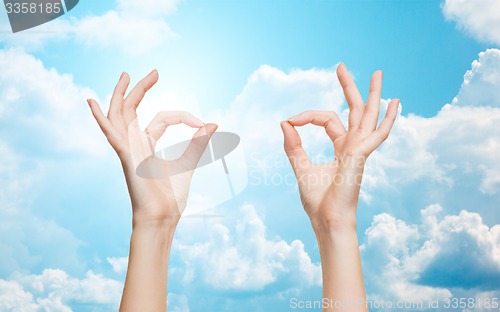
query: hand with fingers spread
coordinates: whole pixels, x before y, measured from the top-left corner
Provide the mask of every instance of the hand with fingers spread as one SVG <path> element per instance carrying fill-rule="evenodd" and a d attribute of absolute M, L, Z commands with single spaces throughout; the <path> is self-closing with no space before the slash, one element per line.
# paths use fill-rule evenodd
<path fill-rule="evenodd" d="M 144 131 L 140 129 L 137 117 L 136 110 L 146 93 L 158 80 L 158 72 L 154 70 L 144 78 L 125 96 L 130 80 L 128 74 L 123 73 L 116 86 L 111 100 L 108 115 L 104 115 L 96 101 L 89 99 L 88 103 L 94 116 L 107 139 L 119 157 L 123 168 L 133 209 L 133 228 L 130 249 L 129 263 L 120 311 L 166 311 L 167 270 L 169 253 L 175 228 L 186 205 L 192 174 L 207 145 L 210 138 L 217 128 L 215 124 L 205 124 L 187 112 L 159 112 Z M 168 126 L 182 123 L 198 129 L 184 154 L 178 160 L 165 160 L 155 157 L 155 144 L 165 132 Z"/>
<path fill-rule="evenodd" d="M 318 241 L 322 261 L 323 279 L 323 298 L 339 303 L 337 308 L 330 304 L 323 311 L 366 311 L 366 305 L 349 305 L 348 302 L 360 302 L 366 298 L 362 276 L 356 229 L 356 212 L 364 166 L 367 158 L 388 136 L 396 118 L 399 102 L 398 98 L 389 103 L 385 117 L 377 128 L 383 75 L 379 70 L 372 75 L 368 97 L 365 104 L 356 86 L 345 65 L 341 63 L 337 69 L 337 74 L 349 107 L 348 130 L 346 130 L 339 118 L 333 111 L 307 111 L 280 123 L 284 134 L 284 147 L 297 179 L 302 203 L 310 219 Z M 312 164 L 302 146 L 301 140 L 295 127 L 310 124 L 324 127 L 333 144 L 335 156 L 335 160 L 325 164 Z"/>

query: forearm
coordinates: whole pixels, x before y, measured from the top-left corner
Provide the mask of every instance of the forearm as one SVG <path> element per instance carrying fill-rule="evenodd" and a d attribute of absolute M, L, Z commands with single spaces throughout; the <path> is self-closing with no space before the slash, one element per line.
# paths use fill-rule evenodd
<path fill-rule="evenodd" d="M 131 237 L 130 250 L 128 268 L 120 309 L 120 311 L 166 311 L 167 282 L 168 262 L 175 227 L 167 226 L 135 225 Z"/>
<path fill-rule="evenodd" d="M 323 311 L 347 311 L 354 312 L 367 310 L 365 305 L 366 295 L 364 287 L 358 242 L 355 225 L 338 226 L 333 228 L 328 225 L 323 226 L 315 224 L 314 229 L 318 242 L 322 265 L 323 287 L 323 298 L 328 304 L 324 307 Z"/>

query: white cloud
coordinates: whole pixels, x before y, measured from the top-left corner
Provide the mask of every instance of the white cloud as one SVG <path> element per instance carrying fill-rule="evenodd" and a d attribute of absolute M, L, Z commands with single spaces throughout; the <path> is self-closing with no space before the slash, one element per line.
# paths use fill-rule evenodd
<path fill-rule="evenodd" d="M 476 0 L 472 1 L 468 0 L 446 0 L 442 5 L 442 10 L 446 19 L 456 22 L 458 27 L 478 40 L 486 42 L 490 42 L 496 44 L 500 44 L 500 19 L 497 17 L 500 16 L 500 2 L 495 0 Z"/>
<path fill-rule="evenodd" d="M 45 219 L 36 215 L 26 207 L 30 205 L 34 199 L 34 192 L 32 188 L 41 177 L 41 169 L 23 156 L 17 154 L 4 142 L 0 141 L 0 190 L 0 237 L 2 237 L 0 244 L 0 277 L 16 270 L 28 270 L 49 263 L 63 268 L 82 269 L 81 259 L 78 250 L 82 243 L 67 229 L 50 220 Z"/>
<path fill-rule="evenodd" d="M 96 94 L 90 89 L 76 85 L 71 75 L 58 73 L 54 68 L 46 68 L 42 62 L 31 55 L 16 49 L 0 50 L 0 95 L 8 100 L 0 102 L 0 120 L 9 126 L 2 129 L 2 135 L 7 139 L 16 138 L 26 145 L 36 145 L 36 148 L 43 150 L 62 151 L 75 151 L 93 155 L 102 155 L 109 150 L 105 144 L 105 140 L 100 140 L 100 135 L 85 100 L 91 97 L 97 98 Z"/>
<path fill-rule="evenodd" d="M 424 180 L 437 182 L 448 188 L 452 188 L 455 183 L 466 183 L 471 179 L 477 179 L 476 189 L 485 194 L 494 195 L 500 191 L 500 165 L 496 159 L 496 155 L 500 155 L 500 129 L 498 125 L 500 121 L 500 74 L 500 50 L 490 49 L 479 54 L 479 60 L 472 63 L 472 69 L 465 74 L 464 82 L 452 104 L 445 105 L 435 116 L 427 118 L 412 114 L 407 116 L 399 115 L 389 138 L 372 156 L 364 180 L 364 190 L 371 193 L 379 187 Z"/>
<path fill-rule="evenodd" d="M 167 310 L 170 312 L 188 312 L 190 311 L 188 299 L 186 296 L 168 292 L 167 303 Z"/>
<path fill-rule="evenodd" d="M 107 278 L 100 274 L 96 274 L 92 271 L 88 271 L 84 278 L 80 279 L 70 276 L 64 271 L 57 269 L 45 269 L 40 275 L 25 275 L 18 273 L 13 274 L 11 278 L 7 279 L 0 279 L 0 310 L 7 311 L 72 311 L 72 306 L 77 305 L 99 306 L 99 310 L 117 310 L 123 286 L 120 282 Z"/>
<path fill-rule="evenodd" d="M 128 257 L 107 257 L 106 259 L 108 262 L 112 267 L 114 272 L 119 273 L 123 273 L 127 271 L 128 263 Z"/>
<path fill-rule="evenodd" d="M 95 97 L 95 93 L 86 88 L 75 85 L 71 75 L 61 74 L 54 69 L 47 69 L 41 61 L 22 51 L 16 49 L 0 50 L 0 96 L 6 100 L 0 102 L 0 123 L 2 123 L 0 146 L 0 202 L 0 235 L 3 239 L 0 243 L 0 274 L 4 275 L 15 270 L 31 270 L 49 265 L 66 270 L 82 271 L 85 267 L 78 249 L 83 244 L 70 230 L 42 216 L 49 208 L 36 203 L 37 193 L 42 184 L 49 184 L 54 175 L 54 167 L 60 168 L 60 155 L 77 155 L 80 162 L 91 156 L 103 156 L 111 151 L 92 117 L 85 100 L 89 97 Z"/>
<path fill-rule="evenodd" d="M 85 265 L 81 263 L 82 259 L 78 250 L 83 243 L 75 237 L 72 232 L 64 228 L 52 221 L 37 217 L 28 211 L 24 211 L 16 207 L 20 211 L 12 213 L 6 213 L 0 210 L 0 234 L 2 238 L 0 245 L 0 251 L 2 255 L 0 262 L 0 274 L 7 274 L 13 270 L 29 269 L 49 264 L 57 265 L 65 268 L 77 270 L 82 269 Z"/>
<path fill-rule="evenodd" d="M 471 106 L 483 106 L 500 107 L 500 50 L 496 49 L 487 49 L 487 50 L 479 54 L 479 59 L 473 61 L 471 69 L 467 71 L 464 77 L 464 81 L 458 94 L 453 100 L 452 105 Z"/>
<path fill-rule="evenodd" d="M 365 270 L 370 273 L 365 275 L 370 296 L 377 299 L 402 300 L 410 302 L 427 301 L 439 298 L 449 297 L 456 293 L 468 292 L 473 295 L 485 290 L 494 290 L 500 277 L 500 224 L 490 228 L 484 224 L 479 214 L 463 210 L 457 215 L 448 215 L 440 217 L 444 208 L 436 204 L 421 210 L 421 224 L 409 224 L 386 213 L 374 216 L 372 224 L 366 231 L 366 240 L 361 247 Z"/>
<path fill-rule="evenodd" d="M 243 90 L 235 99 L 231 105 L 229 111 L 224 113 L 225 116 L 215 116 L 214 120 L 223 119 L 225 127 L 235 130 L 243 136 L 246 143 L 250 148 L 259 150 L 271 148 L 281 148 L 278 143 L 282 143 L 282 135 L 279 122 L 308 109 L 340 111 L 344 102 L 342 91 L 334 68 L 328 69 L 312 69 L 306 70 L 296 69 L 287 73 L 267 65 L 261 65 L 249 78 Z M 309 140 L 304 140 L 306 145 Z"/>
<path fill-rule="evenodd" d="M 256 71 L 252 73 L 242 91 L 235 99 L 227 110 L 213 112 L 209 112 L 207 120 L 214 121 L 220 125 L 221 130 L 236 132 L 240 136 L 247 160 L 249 169 L 249 185 L 274 185 L 279 184 L 286 178 L 290 183 L 294 183 L 295 179 L 292 175 L 284 178 L 283 171 L 289 172 L 289 164 L 283 149 L 283 138 L 279 122 L 306 110 L 328 110 L 340 112 L 345 105 L 341 88 L 336 75 L 335 68 L 325 69 L 311 69 L 307 70 L 297 69 L 286 72 L 267 65 L 262 65 Z M 311 158 L 316 158 L 325 154 L 331 147 L 330 141 L 322 128 L 310 126 L 299 129 L 305 147 L 308 151 Z"/>
<path fill-rule="evenodd" d="M 34 302 L 33 294 L 25 291 L 21 285 L 14 281 L 7 281 L 0 278 L 0 310 L 5 311 L 37 311 L 37 306 Z"/>
<path fill-rule="evenodd" d="M 493 174 L 500 171 L 500 165 L 494 156 L 500 154 L 500 129 L 497 125 L 500 121 L 500 108 L 488 107 L 462 107 L 446 105 L 435 117 L 426 118 L 414 115 L 404 116 L 400 115 L 388 141 L 372 156 L 371 163 L 366 172 L 365 189 L 371 192 L 378 187 L 407 183 L 422 179 L 438 182 L 450 188 L 456 183 L 466 182 L 462 178 L 466 175 L 471 175 L 479 180 L 477 189 L 486 194 L 494 194 L 500 192 L 500 184 L 498 178 Z"/>
<path fill-rule="evenodd" d="M 115 8 L 100 15 L 88 15 L 81 18 L 76 18 L 72 15 L 74 11 L 68 13 L 69 18 L 64 16 L 21 33 L 11 34 L 5 34 L 0 40 L 12 47 L 22 47 L 28 50 L 34 50 L 39 49 L 48 43 L 56 41 L 74 40 L 87 46 L 98 47 L 105 49 L 115 49 L 136 56 L 161 46 L 173 39 L 179 37 L 170 28 L 165 19 L 169 15 L 175 12 L 178 4 L 178 0 L 149 0 L 145 1 L 117 0 Z M 6 31 L 10 28 L 6 13 L 0 15 L 0 27 Z"/>
<path fill-rule="evenodd" d="M 437 220 L 436 214 L 440 210 L 425 209 L 422 213 L 426 227 L 432 230 L 428 249 L 434 249 L 432 260 L 425 259 L 427 264 L 420 276 L 420 282 L 425 284 L 451 287 L 476 288 L 491 290 L 497 288 L 500 277 L 500 225 L 496 225 L 490 228 L 484 224 L 479 214 L 463 210 L 457 215 L 447 215 L 441 221 Z"/>
<path fill-rule="evenodd" d="M 115 49 L 135 55 L 139 55 L 145 52 L 153 50 L 177 36 L 162 18 L 139 15 L 134 11 L 113 10 L 98 16 L 88 16 L 79 20 L 76 20 L 72 26 L 72 34 L 78 42 L 80 42 L 87 46 L 99 47 L 105 49 Z"/>
<path fill-rule="evenodd" d="M 300 287 L 307 287 L 321 284 L 321 271 L 319 265 L 311 262 L 309 255 L 305 252 L 303 243 L 298 240 L 288 243 L 284 240 L 268 238 L 265 224 L 259 216 L 252 205 L 246 204 L 240 210 L 240 215 L 233 230 L 220 222 L 215 224 L 209 240 L 191 245 L 179 243 L 178 248 L 180 256 L 185 264 L 184 268 L 175 268 L 174 274 L 181 273 L 184 283 L 203 283 L 220 290 L 254 291 L 263 289 L 279 282 L 278 288 L 288 289 L 293 286 Z"/>

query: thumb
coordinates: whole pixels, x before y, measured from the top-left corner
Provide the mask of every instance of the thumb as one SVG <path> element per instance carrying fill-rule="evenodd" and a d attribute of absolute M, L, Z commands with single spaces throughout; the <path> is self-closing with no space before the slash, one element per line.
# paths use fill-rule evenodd
<path fill-rule="evenodd" d="M 103 113 L 98 102 L 92 99 L 87 99 L 87 102 L 90 108 L 92 113 L 103 133 L 107 136 L 109 132 L 110 126 L 110 122 L 109 120 Z"/>
<path fill-rule="evenodd" d="M 284 137 L 284 148 L 294 172 L 298 176 L 302 169 L 307 168 L 310 164 L 309 159 L 305 151 L 302 146 L 302 142 L 300 137 L 295 127 L 291 125 L 288 121 L 282 121 L 280 125 L 282 129 Z"/>
<path fill-rule="evenodd" d="M 178 160 L 180 165 L 185 169 L 190 170 L 194 170 L 197 166 L 199 161 L 206 149 L 210 139 L 217 129 L 219 125 L 213 124 L 207 124 L 200 128 L 194 135 L 186 150 L 183 154 Z"/>

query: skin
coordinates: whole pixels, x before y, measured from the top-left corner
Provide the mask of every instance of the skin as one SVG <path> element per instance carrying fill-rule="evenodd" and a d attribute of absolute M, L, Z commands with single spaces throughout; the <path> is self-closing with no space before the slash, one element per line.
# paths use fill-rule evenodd
<path fill-rule="evenodd" d="M 333 111 L 306 111 L 281 123 L 284 139 L 284 148 L 297 178 L 302 204 L 310 220 L 318 242 L 322 266 L 323 284 L 323 302 L 327 302 L 322 311 L 367 311 L 365 303 L 366 299 L 356 229 L 356 213 L 362 176 L 367 157 L 387 139 L 397 115 L 399 99 L 395 99 L 390 102 L 384 119 L 377 128 L 383 72 L 377 70 L 372 76 L 368 98 L 365 104 L 356 86 L 345 65 L 341 63 L 337 69 L 337 74 L 349 107 L 348 131 L 346 130 L 339 118 Z M 335 160 L 325 164 L 312 164 L 302 146 L 301 138 L 294 127 L 310 124 L 324 127 L 334 146 Z"/>
<path fill-rule="evenodd" d="M 211 136 L 218 129 L 216 124 L 205 124 L 200 120 L 186 112 L 159 112 L 144 131 L 139 127 L 136 110 L 146 93 L 158 80 L 158 72 L 154 70 L 145 77 L 125 96 L 130 80 L 128 73 L 123 73 L 114 90 L 107 116 L 103 114 L 99 104 L 90 98 L 88 102 L 93 115 L 107 139 L 117 154 L 121 162 L 131 200 L 133 215 L 128 269 L 120 307 L 120 311 L 166 311 L 166 306 L 168 261 L 174 232 L 181 215 L 186 206 L 192 174 Z M 181 123 L 198 129 L 186 151 L 179 159 L 173 161 L 161 160 L 153 157 L 156 143 L 164 133 L 168 126 Z M 139 164 L 143 164 L 146 172 L 157 174 L 154 178 L 139 175 L 137 169 Z"/>

